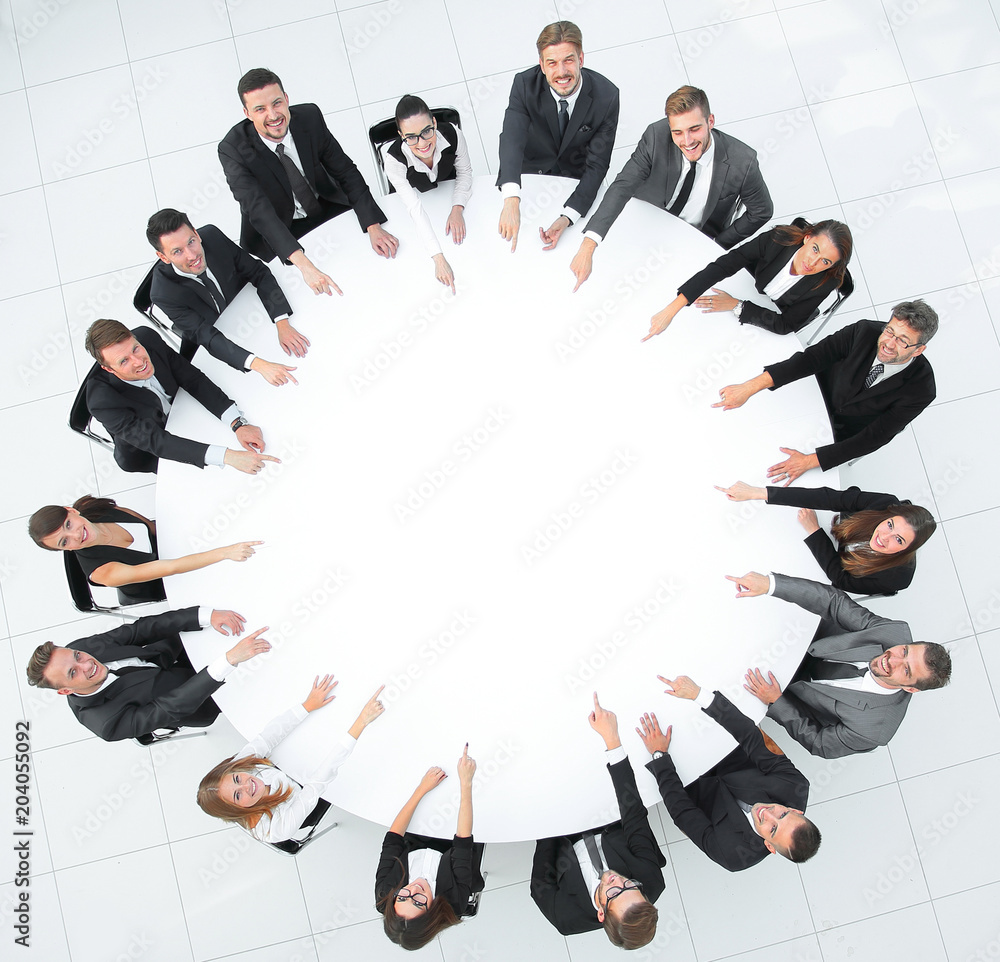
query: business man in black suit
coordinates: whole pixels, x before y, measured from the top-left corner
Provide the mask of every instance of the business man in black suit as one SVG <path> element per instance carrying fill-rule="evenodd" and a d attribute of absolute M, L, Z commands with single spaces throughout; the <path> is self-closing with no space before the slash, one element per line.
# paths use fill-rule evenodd
<path fill-rule="evenodd" d="M 704 90 L 684 85 L 669 96 L 665 105 L 666 118 L 649 126 L 631 157 L 604 196 L 601 205 L 587 223 L 583 240 L 569 267 L 577 278 L 576 290 L 592 273 L 593 254 L 630 198 L 635 197 L 678 216 L 716 241 L 722 248 L 729 249 L 767 223 L 774 209 L 759 168 L 755 151 L 742 142 L 713 128 L 715 121 Z M 741 204 L 746 210 L 737 217 Z"/>
<path fill-rule="evenodd" d="M 938 328 L 938 314 L 922 300 L 896 304 L 888 324 L 863 319 L 838 331 L 784 361 L 766 366 L 762 374 L 741 384 L 728 385 L 720 390 L 720 401 L 712 406 L 729 410 L 739 407 L 760 390 L 773 389 L 814 374 L 825 399 L 835 442 L 818 448 L 813 455 L 782 447 L 788 459 L 770 467 L 767 473 L 772 482 L 787 485 L 806 471 L 819 466 L 823 470 L 854 460 L 885 445 L 935 399 L 936 388 L 931 364 L 921 355 Z"/>
<path fill-rule="evenodd" d="M 359 171 L 329 131 L 319 107 L 313 103 L 290 106 L 280 78 L 270 70 L 255 67 L 239 80 L 238 90 L 246 119 L 233 127 L 219 144 L 218 152 L 225 176 L 242 212 L 241 246 L 267 262 L 276 255 L 284 262 L 296 265 L 314 293 L 342 293 L 329 277 L 310 262 L 299 239 L 314 228 L 353 207 L 362 230 L 367 232 L 373 248 L 380 256 L 394 257 L 399 241 L 380 226 L 386 220 Z"/>
<path fill-rule="evenodd" d="M 712 860 L 730 872 L 745 870 L 775 852 L 794 862 L 803 862 L 815 855 L 822 837 L 814 824 L 803 813 L 807 805 L 809 782 L 786 757 L 767 748 L 761 731 L 718 690 L 711 697 L 685 675 L 671 680 L 658 675 L 667 685 L 667 694 L 691 700 L 735 738 L 739 746 L 705 774 L 684 787 L 668 754 L 672 726 L 662 733 L 654 713 L 643 715 L 636 730 L 653 757 L 646 767 L 655 776 L 662 797 L 675 824 Z"/>
<path fill-rule="evenodd" d="M 637 790 L 634 774 L 619 738 L 616 715 L 600 707 L 596 691 L 589 725 L 605 739 L 607 765 L 615 789 L 621 821 L 572 836 L 563 836 L 537 840 L 530 881 L 531 896 L 545 917 L 564 936 L 604 928 L 613 944 L 631 950 L 647 944 L 654 937 L 658 914 L 653 902 L 663 893 L 664 883 L 661 868 L 666 864 L 648 822 L 648 814 Z"/>
<path fill-rule="evenodd" d="M 234 402 L 189 361 L 168 347 L 152 328 L 140 327 L 131 331 L 117 320 L 99 319 L 87 331 L 86 348 L 101 367 L 88 375 L 86 394 L 87 410 L 109 430 L 115 442 L 114 459 L 127 472 L 156 472 L 159 456 L 201 467 L 230 465 L 246 473 L 257 474 L 267 461 L 280 460 L 263 453 L 265 445 L 260 429 L 248 423 Z M 167 415 L 179 388 L 184 387 L 201 405 L 230 426 L 244 450 L 240 451 L 179 437 L 166 430 Z"/>
<path fill-rule="evenodd" d="M 579 183 L 565 202 L 562 211 L 549 228 L 538 230 L 546 251 L 554 248 L 564 230 L 587 213 L 607 172 L 616 135 L 619 113 L 619 89 L 602 75 L 585 68 L 580 28 L 566 20 L 547 25 L 538 37 L 539 65 L 515 75 L 500 137 L 500 164 L 497 184 L 504 199 L 498 232 L 516 248 L 520 222 L 519 199 L 522 173 L 557 175 L 579 179 Z"/>
<path fill-rule="evenodd" d="M 937 643 L 913 642 L 908 624 L 880 617 L 849 598 L 846 593 L 829 585 L 778 574 L 768 576 L 752 571 L 741 578 L 731 577 L 741 598 L 770 593 L 822 616 L 820 626 L 796 675 L 783 691 L 771 671 L 766 679 L 759 667 L 747 673 L 744 687 L 768 706 L 768 713 L 811 753 L 828 758 L 869 751 L 888 743 L 903 720 L 912 694 L 945 686 L 951 678 L 951 657 L 945 648 Z"/>
<path fill-rule="evenodd" d="M 182 335 L 181 355 L 190 361 L 199 346 L 204 346 L 210 354 L 240 371 L 255 370 L 273 386 L 297 381 L 291 373 L 295 368 L 265 360 L 238 346 L 214 326 L 221 313 L 249 281 L 253 285 L 276 327 L 280 344 L 287 354 L 303 355 L 309 342 L 290 325 L 291 309 L 274 276 L 262 263 L 241 249 L 212 224 L 196 231 L 185 213 L 169 208 L 156 212 L 148 221 L 146 235 L 157 254 L 158 263 L 154 265 L 151 282 L 151 301 L 168 315 L 175 331 Z"/>
<path fill-rule="evenodd" d="M 27 667 L 28 684 L 67 696 L 70 707 L 80 723 L 107 742 L 137 737 L 165 727 L 208 727 L 220 712 L 211 696 L 236 666 L 271 647 L 261 636 L 265 628 L 246 637 L 200 672 L 195 672 L 183 648 L 178 632 L 199 630 L 210 625 L 222 634 L 240 635 L 246 619 L 234 612 L 193 607 L 142 618 L 113 630 L 79 639 L 66 649 L 47 642 L 35 649 Z"/>

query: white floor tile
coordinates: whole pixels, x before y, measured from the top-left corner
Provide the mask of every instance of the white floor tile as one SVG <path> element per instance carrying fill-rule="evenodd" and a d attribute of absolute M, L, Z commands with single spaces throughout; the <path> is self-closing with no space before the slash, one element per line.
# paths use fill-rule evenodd
<path fill-rule="evenodd" d="M 190 962 L 193 958 L 177 889 L 177 883 L 169 851 L 163 846 L 147 851 L 134 852 L 119 858 L 111 858 L 59 872 L 56 879 L 73 962 L 99 962 L 119 958 L 141 958 L 150 962 Z M 94 924 L 106 918 L 108 892 L 115 892 L 115 925 Z"/>
<path fill-rule="evenodd" d="M 169 17 L 160 10 L 140 0 L 122 0 L 118 4 L 129 57 L 133 61 L 153 57 L 190 46 L 193 40 L 198 43 L 208 43 L 231 36 L 230 21 L 224 0 L 218 3 L 204 3 L 197 0 L 182 0 L 172 5 Z"/>
<path fill-rule="evenodd" d="M 327 125 L 343 149 L 355 164 L 368 185 L 374 196 L 378 194 L 377 181 L 375 174 L 374 162 L 369 145 L 368 129 L 363 120 L 360 109 L 356 107 L 349 110 L 324 115 Z M 359 233 L 358 242 L 370 247 L 366 238 Z M 392 228 L 387 224 L 387 230 Z"/>
<path fill-rule="evenodd" d="M 22 18 L 19 23 L 14 20 L 11 8 L 7 5 L 0 9 L 0 34 L 4 39 L 5 56 L 0 57 L 0 92 L 4 93 L 22 88 L 24 84 L 20 58 L 20 47 L 37 37 L 39 28 L 30 22 L 30 18 Z"/>
<path fill-rule="evenodd" d="M 11 7 L 18 37 L 24 42 L 18 43 L 25 84 L 31 86 L 80 74 L 126 61 L 126 51 L 120 18 L 115 0 L 98 0 L 85 4 L 50 3 L 45 0 L 12 0 Z"/>
<path fill-rule="evenodd" d="M 906 932 L 906 957 L 909 962 L 946 962 L 947 957 L 937 925 L 933 908 L 929 902 L 852 924 L 821 932 L 818 936 L 824 962 L 877 962 L 894 956 L 900 949 L 900 933 Z"/>
<path fill-rule="evenodd" d="M 17 147 L 8 151 L 5 157 L 3 182 L 0 186 L 0 193 L 8 193 L 38 186 L 41 182 L 37 152 L 32 146 L 28 136 L 23 136 L 18 139 Z M 21 131 L 26 134 L 32 130 L 33 120 L 36 124 L 38 119 L 29 115 L 29 104 L 24 90 L 15 90 L 0 96 L 0 110 L 7 119 L 11 130 Z"/>
<path fill-rule="evenodd" d="M 819 931 L 883 914 L 927 900 L 929 896 L 898 786 L 891 785 L 822 803 L 810 809 L 810 814 L 823 833 L 823 843 L 815 858 L 799 867 L 812 916 Z"/>
<path fill-rule="evenodd" d="M 447 14 L 465 78 L 477 78 L 503 72 L 523 70 L 539 62 L 535 41 L 543 27 L 557 19 L 554 4 L 551 0 L 512 0 L 504 5 L 504 15 L 491 23 L 487 36 L 484 32 L 483 9 L 479 0 L 447 0 Z M 594 46 L 597 39 L 584 34 L 584 54 Z M 343 8 L 345 0 L 339 0 L 339 6 Z"/>
<path fill-rule="evenodd" d="M 995 790 L 1000 771 L 1000 756 L 995 755 L 901 782 L 900 786 L 908 817 L 920 850 L 920 859 L 931 896 L 937 898 L 1000 880 L 1000 836 L 992 829 L 1000 815 L 1000 801 Z"/>
<path fill-rule="evenodd" d="M 262 947 L 233 955 L 223 956 L 224 962 L 318 962 L 315 945 L 320 940 L 310 936 L 304 938 L 292 940 Z"/>
<path fill-rule="evenodd" d="M 305 23 L 291 23 L 237 36 L 235 43 L 240 67 L 228 80 L 227 103 L 238 111 L 239 104 L 236 94 L 237 79 L 246 71 L 256 66 L 266 66 L 280 76 L 291 103 L 317 103 L 325 113 L 356 107 L 358 100 L 347 52 L 350 41 L 346 40 L 338 14 L 332 13 L 325 16 L 318 16 Z M 242 118 L 234 113 L 230 125 Z"/>
<path fill-rule="evenodd" d="M 971 629 L 980 633 L 993 630 L 1000 625 L 1000 582 L 993 564 L 989 544 L 1000 530 L 1000 507 L 957 519 L 947 525 L 947 535 L 967 604 L 967 618 L 960 627 L 967 631 Z"/>
<path fill-rule="evenodd" d="M 69 948 L 63 921 L 58 911 L 60 905 L 54 874 L 41 876 L 34 874 L 31 880 L 29 905 L 34 918 L 29 924 L 28 951 L 23 957 L 44 959 L 48 962 L 70 962 Z M 15 911 L 22 903 L 18 897 L 26 891 L 23 887 L 16 887 L 12 881 L 0 886 L 0 938 L 5 944 L 12 945 L 15 938 L 22 938 L 25 934 L 13 927 L 19 924 Z M 47 917 L 46 924 L 38 924 L 38 919 L 44 913 Z"/>
<path fill-rule="evenodd" d="M 399 959 L 402 950 L 386 937 L 380 921 L 371 921 L 322 933 L 314 938 L 320 962 L 341 962 L 345 959 L 364 959 L 373 962 L 391 962 Z M 421 957 L 433 962 L 443 959 L 440 944 L 435 940 L 421 951 Z M 456 928 L 467 936 L 467 923 Z"/>
<path fill-rule="evenodd" d="M 666 5 L 674 31 L 679 32 L 712 25 L 716 30 L 704 31 L 709 35 L 715 35 L 719 27 L 735 19 L 771 12 L 775 9 L 771 0 L 744 0 L 738 3 L 728 3 L 723 0 L 709 0 L 696 4 L 685 3 L 681 0 L 666 0 Z"/>
<path fill-rule="evenodd" d="M 585 59 L 593 51 L 632 42 L 636 34 L 635 26 L 641 25 L 642 36 L 651 37 L 669 34 L 671 30 L 671 22 L 661 0 L 631 0 L 627 8 L 628 16 L 622 16 L 623 9 L 612 4 L 592 3 L 581 4 L 576 0 L 555 0 L 556 19 L 569 20 L 577 24 L 583 33 Z"/>
<path fill-rule="evenodd" d="M 33 188 L 0 196 L 0 222 L 7 224 L 25 224 L 38 225 L 32 232 L 32 243 L 27 245 L 19 235 L 0 231 L 0 253 L 5 265 L 3 293 L 6 298 L 32 292 L 58 284 L 59 278 L 49 225 L 48 210 L 42 188 Z"/>
<path fill-rule="evenodd" d="M 515 843 L 500 843 L 488 845 L 483 859 L 482 868 L 487 874 L 487 890 L 499 888 L 521 882 L 527 882 L 530 878 L 531 866 L 535 844 L 533 840 Z"/>
<path fill-rule="evenodd" d="M 885 9 L 899 50 L 911 81 L 1000 61 L 1000 32 L 987 0 L 940 0 L 934 3 L 907 3 L 903 0 L 888 0 Z"/>
<path fill-rule="evenodd" d="M 267 28 L 303 21 L 330 13 L 337 5 L 333 0 L 292 0 L 279 4 L 272 3 L 267 0 L 225 0 L 234 35 L 238 35 Z M 311 29 L 306 21 L 303 25 L 303 30 Z"/>
<path fill-rule="evenodd" d="M 1000 705 L 1000 628 L 995 627 L 990 630 L 983 630 L 977 636 L 980 643 L 980 650 L 990 680 L 994 695 Z M 997 624 L 997 615 L 987 609 L 982 615 L 984 621 L 992 615 L 992 624 Z M 993 605 L 1000 613 L 1000 593 L 998 593 Z"/>
<path fill-rule="evenodd" d="M 996 918 L 996 907 L 1000 902 L 1000 883 L 995 883 L 935 900 L 934 907 L 941 933 L 949 958 L 962 960 L 988 958 L 1000 955 L 1000 933 Z"/>
<path fill-rule="evenodd" d="M 202 144 L 216 144 L 239 118 L 236 87 L 241 71 L 231 39 L 133 62 L 131 68 L 135 86 L 135 94 L 149 156 L 154 156 Z M 197 109 L 190 109 L 186 103 L 197 89 Z"/>
<path fill-rule="evenodd" d="M 979 279 L 1000 276 L 1000 248 L 993 225 L 1000 214 L 1000 177 L 997 170 L 993 169 L 947 180 L 947 185 L 950 198 L 954 206 L 961 230 L 974 265 L 975 277 Z M 963 287 L 959 293 L 964 302 L 967 293 Z"/>
<path fill-rule="evenodd" d="M 496 174 L 499 168 L 499 137 L 502 129 L 503 117 L 507 106 L 514 72 L 486 76 L 469 82 L 470 101 L 474 111 L 481 141 L 487 164 L 485 172 Z"/>
<path fill-rule="evenodd" d="M 824 962 L 817 937 L 810 935 L 769 946 L 763 949 L 756 950 L 727 957 L 726 962 Z"/>

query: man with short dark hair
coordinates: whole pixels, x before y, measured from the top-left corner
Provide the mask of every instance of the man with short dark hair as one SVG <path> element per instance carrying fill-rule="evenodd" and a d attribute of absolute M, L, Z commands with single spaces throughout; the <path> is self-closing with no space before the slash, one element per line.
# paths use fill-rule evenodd
<path fill-rule="evenodd" d="M 380 226 L 386 219 L 357 168 L 332 135 L 317 104 L 290 105 L 279 76 L 264 68 L 253 68 L 242 77 L 237 87 L 246 119 L 233 127 L 219 144 L 218 153 L 227 181 L 242 210 L 241 247 L 268 262 L 276 255 L 299 268 L 308 286 L 316 293 L 342 293 L 330 277 L 314 266 L 298 239 L 327 220 L 353 208 L 362 230 L 367 232 L 373 249 L 382 256 L 394 257 L 399 241 Z"/>
<path fill-rule="evenodd" d="M 143 326 L 130 331 L 123 323 L 110 319 L 98 319 L 88 329 L 85 346 L 101 367 L 87 380 L 86 401 L 88 410 L 113 435 L 115 461 L 126 472 L 156 472 L 159 456 L 201 467 L 229 465 L 246 473 L 257 474 L 267 462 L 280 460 L 263 452 L 265 445 L 260 429 L 248 422 L 236 405 L 207 376 L 166 345 L 154 330 Z M 243 451 L 181 438 L 166 430 L 167 415 L 181 386 L 214 415 L 231 427 Z"/>
<path fill-rule="evenodd" d="M 498 230 L 515 251 L 520 224 L 519 204 L 522 173 L 557 175 L 580 180 L 564 204 L 560 214 L 548 229 L 538 229 L 546 251 L 554 248 L 564 230 L 588 212 L 608 170 L 617 129 L 619 113 L 619 92 L 616 86 L 600 74 L 584 67 L 581 29 L 569 21 L 559 21 L 544 27 L 536 42 L 540 63 L 514 77 L 500 137 L 498 186 L 504 199 Z"/>
<path fill-rule="evenodd" d="M 888 323 L 861 319 L 785 360 L 765 367 L 763 373 L 748 381 L 722 388 L 716 408 L 735 409 L 764 388 L 772 390 L 810 375 L 815 375 L 826 402 L 835 442 L 818 448 L 813 455 L 782 447 L 787 459 L 768 468 L 767 474 L 772 483 L 789 484 L 810 468 L 825 470 L 859 458 L 885 445 L 936 398 L 936 387 L 931 364 L 921 355 L 938 328 L 938 314 L 922 300 L 897 304 Z"/>
<path fill-rule="evenodd" d="M 599 207 L 587 224 L 581 244 L 569 267 L 577 279 L 576 291 L 592 272 L 594 250 L 602 242 L 629 199 L 635 197 L 680 217 L 728 250 L 766 224 L 773 213 L 772 202 L 758 165 L 756 152 L 741 141 L 714 128 L 715 120 L 704 90 L 685 85 L 669 95 L 665 107 L 666 119 L 650 124 L 628 162 L 606 192 Z"/>
<path fill-rule="evenodd" d="M 737 741 L 739 746 L 710 770 L 684 787 L 668 753 L 673 726 L 662 732 L 654 712 L 643 715 L 636 730 L 653 757 L 646 767 L 656 778 L 660 793 L 675 824 L 711 859 L 730 872 L 746 870 L 774 852 L 794 862 L 804 862 L 813 856 L 821 843 L 820 831 L 804 814 L 808 798 L 809 782 L 783 754 L 768 747 L 760 730 L 719 691 L 709 695 L 685 675 L 672 680 L 659 675 L 658 679 L 667 685 L 666 694 L 693 701 Z"/>
<path fill-rule="evenodd" d="M 768 706 L 768 714 L 812 754 L 830 758 L 871 751 L 888 743 L 903 720 L 912 694 L 942 687 L 949 682 L 952 668 L 950 655 L 942 645 L 913 641 L 908 624 L 878 616 L 849 598 L 846 593 L 829 585 L 779 574 L 765 575 L 752 571 L 740 578 L 726 576 L 737 585 L 738 598 L 771 594 L 823 617 L 797 673 L 783 691 L 772 672 L 765 678 L 760 668 L 747 671 L 744 687 Z"/>
<path fill-rule="evenodd" d="M 631 765 L 619 738 L 616 715 L 602 708 L 594 692 L 594 710 L 589 717 L 590 726 L 606 741 L 605 760 L 614 786 L 621 818 L 619 822 L 578 834 L 537 840 L 529 885 L 532 898 L 548 921 L 564 936 L 604 928 L 613 944 L 631 950 L 650 943 L 655 934 L 658 912 L 653 904 L 664 891 L 662 868 L 666 862 L 649 825 L 647 810 L 639 795 Z"/>
<path fill-rule="evenodd" d="M 141 618 L 130 624 L 77 640 L 69 647 L 57 647 L 51 641 L 37 647 L 27 665 L 28 684 L 67 696 L 69 706 L 80 723 L 107 742 L 138 737 L 162 728 L 209 727 L 220 712 L 211 696 L 237 665 L 271 648 L 262 635 L 264 628 L 246 637 L 199 672 L 195 672 L 183 648 L 178 632 L 199 630 L 210 626 L 222 634 L 240 635 L 246 620 L 236 612 L 193 607 Z"/>
<path fill-rule="evenodd" d="M 181 354 L 190 361 L 199 345 L 212 355 L 240 371 L 255 370 L 273 386 L 297 381 L 291 373 L 295 368 L 265 360 L 238 346 L 214 326 L 221 313 L 249 281 L 253 285 L 276 327 L 280 344 L 287 354 L 305 355 L 309 342 L 290 325 L 291 309 L 274 276 L 262 263 L 241 249 L 213 225 L 206 225 L 199 231 L 195 230 L 186 214 L 170 208 L 158 211 L 148 219 L 146 237 L 157 252 L 158 261 L 153 270 L 151 285 L 151 301 L 166 313 L 182 340 Z"/>

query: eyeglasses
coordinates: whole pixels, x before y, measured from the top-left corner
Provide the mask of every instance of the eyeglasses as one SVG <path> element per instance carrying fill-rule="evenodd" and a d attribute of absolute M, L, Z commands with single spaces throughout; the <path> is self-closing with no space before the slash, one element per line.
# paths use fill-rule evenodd
<path fill-rule="evenodd" d="M 609 887 L 606 891 L 605 910 L 606 913 L 611 902 L 625 891 L 638 890 L 642 889 L 642 883 L 631 879 L 626 879 L 622 885 Z"/>
<path fill-rule="evenodd" d="M 402 903 L 408 901 L 412 901 L 415 906 L 423 910 L 427 910 L 428 902 L 426 895 L 418 892 L 410 893 L 408 889 L 404 888 L 399 890 L 395 899 L 396 903 Z M 399 894 L 405 892 L 406 894 Z"/>
<path fill-rule="evenodd" d="M 428 142 L 433 138 L 436 128 L 433 122 L 418 133 L 413 133 L 401 134 L 403 141 L 408 145 L 413 146 L 420 140 Z"/>
<path fill-rule="evenodd" d="M 916 346 L 920 343 L 919 341 L 911 344 L 891 330 L 890 326 L 887 324 L 883 330 L 883 334 L 888 335 L 888 340 L 896 342 L 901 348 L 906 349 Z"/>

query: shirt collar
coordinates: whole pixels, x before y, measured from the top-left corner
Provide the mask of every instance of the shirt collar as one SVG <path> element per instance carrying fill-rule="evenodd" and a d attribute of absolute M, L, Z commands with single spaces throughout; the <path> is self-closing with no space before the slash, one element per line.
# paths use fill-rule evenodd
<path fill-rule="evenodd" d="M 581 69 L 581 79 L 580 83 L 574 92 L 568 96 L 564 96 L 552 88 L 546 80 L 546 85 L 549 92 L 558 105 L 559 100 L 567 100 L 568 110 L 572 110 L 583 88 L 585 82 L 585 78 Z"/>

